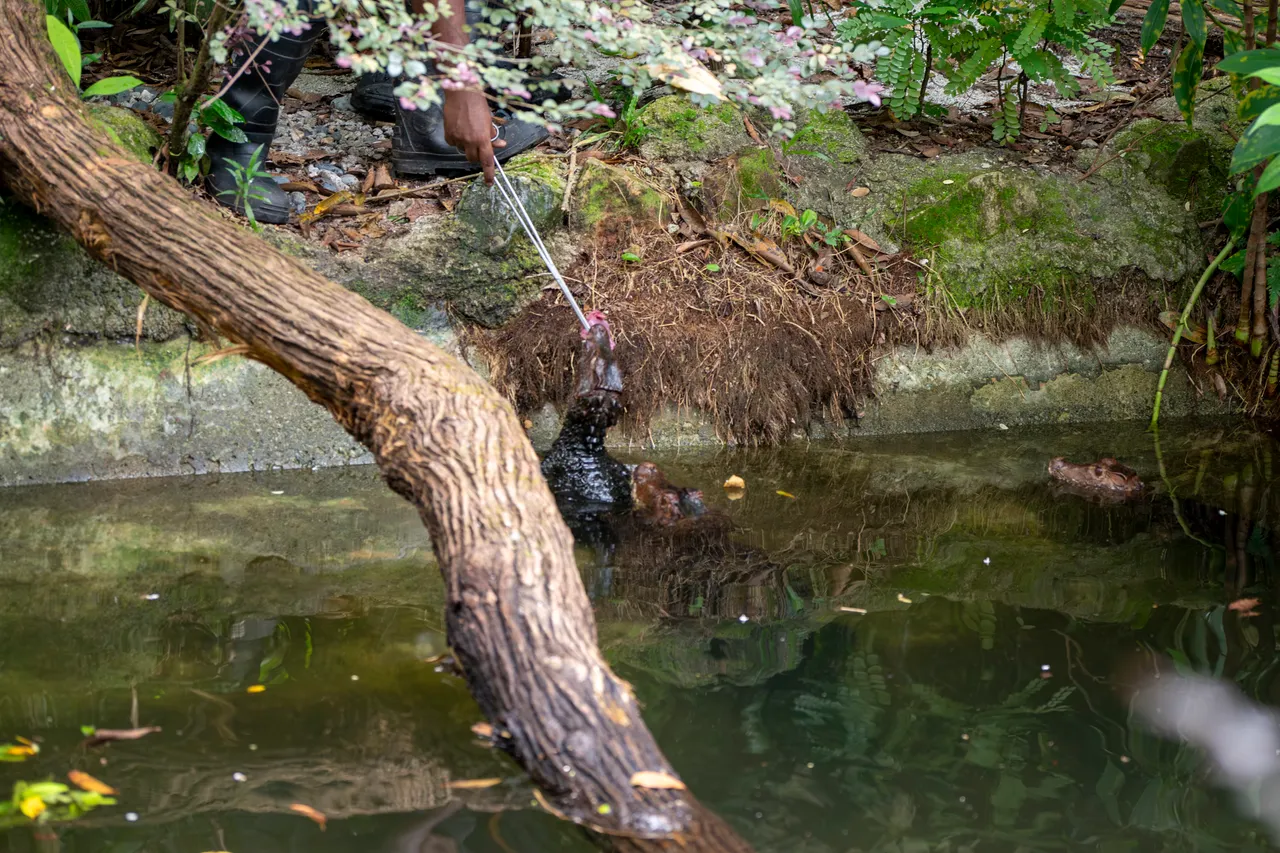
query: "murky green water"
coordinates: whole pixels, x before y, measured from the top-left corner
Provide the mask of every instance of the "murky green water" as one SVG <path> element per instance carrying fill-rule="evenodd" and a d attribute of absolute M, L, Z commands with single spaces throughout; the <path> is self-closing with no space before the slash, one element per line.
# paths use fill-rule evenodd
<path fill-rule="evenodd" d="M 1109 425 L 1030 434 L 946 435 L 775 451 L 658 457 L 676 481 L 700 486 L 737 526 L 732 541 L 677 547 L 633 540 L 578 549 L 608 658 L 636 689 L 658 741 L 697 794 L 764 851 L 1244 850 L 1267 847 L 1262 833 L 1212 787 L 1195 752 L 1144 733 L 1113 689 L 1115 667 L 1129 656 L 1171 652 L 1199 671 L 1220 672 L 1263 701 L 1280 704 L 1275 685 L 1276 447 L 1249 427 L 1167 429 L 1159 453 L 1140 428 Z M 443 649 L 440 582 L 414 513 L 364 469 L 0 490 L 0 742 L 39 737 L 43 751 L 25 763 L 0 764 L 0 788 L 80 767 L 121 789 L 120 802 L 59 828 L 64 851 L 340 851 L 414 853 L 594 850 L 577 831 L 537 811 L 509 761 L 478 745 L 468 729 L 480 717 L 461 681 L 423 662 Z M 1080 460 L 1113 454 L 1137 468 L 1156 495 L 1135 504 L 1111 507 L 1052 492 L 1043 469 L 1058 453 Z M 146 739 L 85 750 L 80 726 L 126 728 L 136 723 L 164 727 Z M 45 850 L 24 827 L 0 834 L 0 851 Z M 509 778 L 497 788 L 449 793 L 449 779 Z M 730 503 L 718 485 L 731 472 L 748 481 L 746 498 Z M 1246 594 L 1263 600 L 1256 618 L 1243 619 L 1224 606 Z M 328 814 L 327 832 L 288 807 L 303 802 Z"/>

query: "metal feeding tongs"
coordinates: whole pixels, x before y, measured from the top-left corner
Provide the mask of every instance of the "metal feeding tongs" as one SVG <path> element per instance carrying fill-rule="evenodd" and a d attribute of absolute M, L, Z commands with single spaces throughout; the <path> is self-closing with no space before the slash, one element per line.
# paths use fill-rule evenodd
<path fill-rule="evenodd" d="M 496 170 L 495 183 L 509 208 L 521 225 L 580 322 L 584 330 L 590 331 L 591 326 L 563 278 L 550 254 L 546 248 L 531 218 L 521 202 L 515 189 L 507 177 L 500 163 L 495 161 Z"/>

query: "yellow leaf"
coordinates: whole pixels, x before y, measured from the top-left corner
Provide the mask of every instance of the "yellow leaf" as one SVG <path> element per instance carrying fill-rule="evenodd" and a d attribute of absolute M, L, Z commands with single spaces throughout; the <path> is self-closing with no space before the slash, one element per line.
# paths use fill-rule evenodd
<path fill-rule="evenodd" d="M 723 487 L 727 490 L 736 490 L 745 489 L 746 483 L 739 475 L 732 475 L 724 482 Z"/>
<path fill-rule="evenodd" d="M 777 490 L 776 494 L 794 500 L 796 497 L 792 494 L 782 490 Z"/>
<path fill-rule="evenodd" d="M 116 795 L 118 791 L 87 773 L 77 770 L 71 770 L 67 775 L 69 780 L 78 787 L 84 790 L 104 795 Z"/>
<path fill-rule="evenodd" d="M 340 204 L 353 203 L 357 200 L 351 191 L 341 191 L 331 195 L 317 204 L 314 209 L 303 214 L 299 218 L 302 223 L 311 222 L 323 217 L 329 211 Z"/>
<path fill-rule="evenodd" d="M 22 813 L 30 819 L 34 820 L 45 811 L 47 807 L 43 800 L 37 796 L 31 796 L 22 800 L 20 804 L 20 809 Z"/>
<path fill-rule="evenodd" d="M 34 745 L 28 746 L 8 746 L 5 750 L 6 754 L 14 756 L 31 756 L 38 753 L 38 747 Z"/>
<path fill-rule="evenodd" d="M 664 772 L 652 771 L 640 771 L 633 774 L 630 778 L 630 784 L 635 787 L 658 789 L 685 790 L 686 786 L 681 780 Z"/>
<path fill-rule="evenodd" d="M 799 215 L 791 204 L 785 200 L 775 199 L 770 199 L 768 203 L 770 209 L 784 214 L 798 217 Z"/>
<path fill-rule="evenodd" d="M 326 829 L 327 818 L 325 814 L 310 806 L 299 803 L 292 803 L 289 808 L 293 811 L 307 817 L 319 825 L 322 831 Z"/>
<path fill-rule="evenodd" d="M 261 684 L 256 684 L 248 687 L 247 692 L 251 694 L 255 694 L 265 692 L 267 688 Z"/>
<path fill-rule="evenodd" d="M 455 790 L 478 790 L 493 787 L 501 783 L 503 779 L 496 777 L 483 778 L 451 781 L 449 787 Z"/>
<path fill-rule="evenodd" d="M 486 722 L 478 722 L 471 727 L 471 731 L 478 736 L 484 738 L 490 738 L 494 736 L 494 730 L 492 725 Z"/>

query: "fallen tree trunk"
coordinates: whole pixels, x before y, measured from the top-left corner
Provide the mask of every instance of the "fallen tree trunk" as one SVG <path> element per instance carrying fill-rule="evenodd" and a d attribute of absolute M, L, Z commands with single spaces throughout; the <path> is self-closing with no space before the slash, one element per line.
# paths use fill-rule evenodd
<path fill-rule="evenodd" d="M 750 849 L 684 791 L 635 787 L 630 780 L 638 770 L 675 775 L 645 726 L 629 686 L 612 673 L 598 651 L 594 619 L 573 559 L 571 537 L 540 474 L 539 463 L 510 405 L 470 369 L 357 296 L 275 250 L 183 192 L 176 182 L 132 159 L 87 122 L 76 91 L 59 67 L 45 33 L 43 10 L 32 0 L 0 0 L 0 175 L 10 192 L 69 231 L 90 253 L 164 303 L 242 346 L 246 354 L 288 378 L 373 453 L 390 487 L 419 507 L 446 580 L 448 637 L 479 705 L 493 725 L 499 742 L 525 768 L 552 810 L 576 822 L 617 837 L 627 849 L 738 850 Z"/>

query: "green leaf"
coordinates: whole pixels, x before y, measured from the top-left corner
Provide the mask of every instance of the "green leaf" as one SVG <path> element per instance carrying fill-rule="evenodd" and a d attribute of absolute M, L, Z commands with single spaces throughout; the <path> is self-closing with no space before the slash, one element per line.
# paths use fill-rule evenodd
<path fill-rule="evenodd" d="M 1272 85 L 1280 85 L 1280 67 L 1270 67 L 1257 70 L 1252 72 L 1247 75 L 1248 77 L 1257 78 Z"/>
<path fill-rule="evenodd" d="M 1265 48 L 1234 53 L 1220 61 L 1215 68 L 1219 70 L 1234 74 L 1247 75 L 1257 70 L 1276 66 L 1280 66 L 1280 49 L 1270 48 Z"/>
<path fill-rule="evenodd" d="M 1230 167 L 1231 175 L 1246 171 L 1280 153 L 1280 126 L 1271 125 L 1259 126 L 1254 124 L 1239 140 L 1234 150 Z"/>
<path fill-rule="evenodd" d="M 65 0 L 65 4 L 77 21 L 88 21 L 92 16 L 88 6 L 86 0 Z"/>
<path fill-rule="evenodd" d="M 206 138 L 202 135 L 198 133 L 193 133 L 189 138 L 186 147 L 187 153 L 193 160 L 198 161 L 206 153 Z"/>
<path fill-rule="evenodd" d="M 1209 0 L 1209 5 L 1218 10 L 1238 19 L 1242 19 L 1243 15 L 1239 4 L 1233 0 Z"/>
<path fill-rule="evenodd" d="M 202 114 L 209 113 L 214 114 L 223 119 L 230 124 L 238 124 L 244 122 L 244 117 L 238 112 L 219 99 L 215 99 L 209 101 L 200 107 Z"/>
<path fill-rule="evenodd" d="M 102 57 L 102 52 L 94 52 L 83 57 L 82 62 L 82 68 L 87 67 L 99 61 Z"/>
<path fill-rule="evenodd" d="M 1150 50 L 1158 40 L 1164 28 L 1168 13 L 1169 5 L 1169 0 L 1153 0 L 1144 19 L 1141 31 L 1141 46 L 1144 54 Z"/>
<path fill-rule="evenodd" d="M 1247 186 L 1248 182 L 1242 182 L 1245 186 L 1239 188 L 1226 196 L 1223 203 L 1223 220 L 1230 233 L 1238 239 L 1242 238 L 1250 226 L 1254 206 L 1252 190 Z"/>
<path fill-rule="evenodd" d="M 68 74 L 77 88 L 80 84 L 81 74 L 81 50 L 79 42 L 74 33 L 56 17 L 47 15 L 46 22 L 49 38 L 57 54 Z"/>
<path fill-rule="evenodd" d="M 621 255 L 621 259 L 628 262 L 638 262 L 642 259 L 640 256 L 634 253 L 630 252 L 623 252 Z"/>
<path fill-rule="evenodd" d="M 1263 172 L 1258 181 L 1255 191 L 1255 195 L 1273 190 L 1280 186 L 1280 158 L 1272 160 Z"/>
<path fill-rule="evenodd" d="M 1206 14 L 1201 0 L 1182 0 L 1181 6 L 1184 29 L 1193 44 L 1198 45 L 1202 52 L 1207 38 Z"/>
<path fill-rule="evenodd" d="M 1280 103 L 1272 104 L 1257 117 L 1256 122 L 1257 126 L 1275 125 L 1280 124 Z"/>
<path fill-rule="evenodd" d="M 103 21 L 93 20 L 78 22 L 75 26 L 76 31 L 88 29 L 100 29 L 111 28 L 112 24 Z"/>
<path fill-rule="evenodd" d="M 721 269 L 719 265 L 714 263 L 707 263 L 704 269 L 709 272 L 717 272 Z"/>
<path fill-rule="evenodd" d="M 802 0 L 788 0 L 788 4 L 791 15 L 793 25 L 800 26 L 803 20 L 804 14 Z"/>
<path fill-rule="evenodd" d="M 1240 100 L 1238 108 L 1240 117 L 1250 121 L 1257 118 L 1270 107 L 1280 102 L 1280 87 L 1264 85 L 1254 90 L 1246 92 L 1244 97 Z"/>
<path fill-rule="evenodd" d="M 1184 46 L 1177 59 L 1172 79 L 1172 89 L 1175 100 L 1185 120 L 1190 126 L 1195 108 L 1195 93 L 1203 75 L 1203 43 L 1199 44 L 1192 42 Z"/>
<path fill-rule="evenodd" d="M 1246 256 L 1246 251 L 1242 249 L 1225 259 L 1219 266 L 1220 270 L 1235 276 L 1240 277 Z"/>
<path fill-rule="evenodd" d="M 186 161 L 182 165 L 183 176 L 188 183 L 193 183 L 198 175 L 199 171 L 198 161 Z"/>
<path fill-rule="evenodd" d="M 143 85 L 143 81 L 135 77 L 125 75 L 105 78 L 96 82 L 83 92 L 83 98 L 113 95 Z"/>
<path fill-rule="evenodd" d="M 1054 0 L 1054 19 L 1056 24 L 1062 28 L 1069 28 L 1074 19 L 1075 13 L 1075 0 Z"/>

